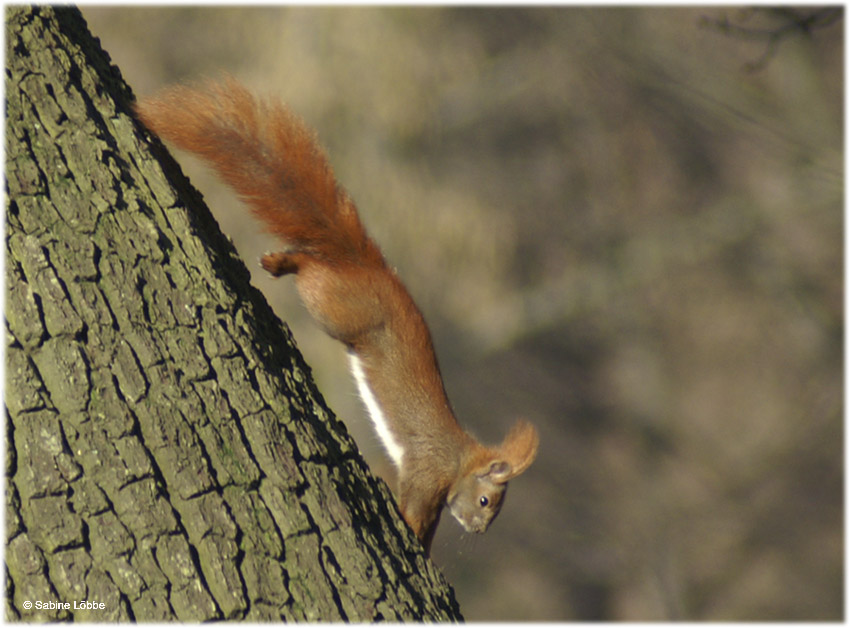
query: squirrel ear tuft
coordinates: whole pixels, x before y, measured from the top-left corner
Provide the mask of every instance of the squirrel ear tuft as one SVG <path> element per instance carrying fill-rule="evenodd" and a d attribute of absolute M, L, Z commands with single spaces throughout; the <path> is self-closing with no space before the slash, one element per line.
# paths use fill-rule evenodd
<path fill-rule="evenodd" d="M 505 482 L 517 476 L 527 469 L 535 459 L 539 443 L 539 437 L 536 428 L 526 420 L 520 419 L 513 426 L 498 449 L 499 459 L 507 462 L 510 468 L 509 473 L 502 475 L 498 482 Z"/>

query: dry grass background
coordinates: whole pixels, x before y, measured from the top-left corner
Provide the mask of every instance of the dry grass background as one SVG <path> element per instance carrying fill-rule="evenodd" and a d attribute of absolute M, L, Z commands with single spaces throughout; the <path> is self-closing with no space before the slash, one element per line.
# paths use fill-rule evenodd
<path fill-rule="evenodd" d="M 512 485 L 502 516 L 484 538 L 470 539 L 448 518 L 438 530 L 434 551 L 469 620 L 740 620 L 841 619 L 843 612 L 843 255 L 843 22 L 784 39 L 760 69 L 746 69 L 766 51 L 765 40 L 726 35 L 703 20 L 728 18 L 748 28 L 775 29 L 788 22 L 769 12 L 719 8 L 260 8 L 84 7 L 84 16 L 138 95 L 167 84 L 228 71 L 259 92 L 284 98 L 318 129 L 339 177 L 358 202 L 364 221 L 408 285 L 431 325 L 449 392 L 461 421 L 484 439 L 497 440 L 518 414 L 537 422 L 543 436 L 539 461 Z M 312 327 L 290 283 L 255 274 L 254 281 L 292 328 L 331 405 L 347 423 L 374 469 L 392 477 L 353 391 L 340 348 Z M 249 265 L 272 245 L 207 172 L 179 156 Z"/>

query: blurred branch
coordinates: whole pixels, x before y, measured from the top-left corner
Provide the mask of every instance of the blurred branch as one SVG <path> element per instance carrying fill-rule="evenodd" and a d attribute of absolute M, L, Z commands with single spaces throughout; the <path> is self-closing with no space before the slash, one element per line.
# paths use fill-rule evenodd
<path fill-rule="evenodd" d="M 738 12 L 736 18 L 730 19 L 725 13 L 719 18 L 703 16 L 700 21 L 701 26 L 713 28 L 728 36 L 753 41 L 764 41 L 766 45 L 764 53 L 757 60 L 744 65 L 747 71 L 753 72 L 763 69 L 776 53 L 780 43 L 790 37 L 797 35 L 810 36 L 817 29 L 828 27 L 843 17 L 843 6 L 801 10 L 789 7 L 756 8 Z M 754 16 L 760 16 L 771 22 L 771 26 L 754 26 L 744 25 Z"/>

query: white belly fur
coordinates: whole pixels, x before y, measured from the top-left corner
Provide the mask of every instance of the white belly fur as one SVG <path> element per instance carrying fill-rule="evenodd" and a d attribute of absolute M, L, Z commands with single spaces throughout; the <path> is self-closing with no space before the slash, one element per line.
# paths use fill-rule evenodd
<path fill-rule="evenodd" d="M 350 367 L 360 395 L 371 419 L 377 433 L 393 463 L 400 469 L 402 461 L 404 450 L 391 431 L 386 417 L 381 407 L 370 388 L 361 360 L 353 352 L 349 352 Z"/>

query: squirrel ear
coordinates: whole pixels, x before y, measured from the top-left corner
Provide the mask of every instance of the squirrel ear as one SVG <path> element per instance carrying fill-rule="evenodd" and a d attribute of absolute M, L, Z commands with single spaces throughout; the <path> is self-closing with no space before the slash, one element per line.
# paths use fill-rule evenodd
<path fill-rule="evenodd" d="M 481 479 L 486 478 L 496 484 L 502 484 L 507 482 L 513 475 L 512 467 L 508 462 L 500 458 L 495 460 L 494 460 L 481 472 L 477 474 Z"/>
<path fill-rule="evenodd" d="M 494 481 L 501 483 L 506 482 L 512 478 L 517 476 L 527 469 L 535 459 L 539 443 L 539 437 L 536 429 L 530 422 L 520 419 L 513 426 L 502 443 L 497 449 L 499 455 L 498 459 L 507 463 L 507 473 L 497 474 L 500 478 L 493 477 Z M 491 473 L 493 468 L 491 465 Z"/>

